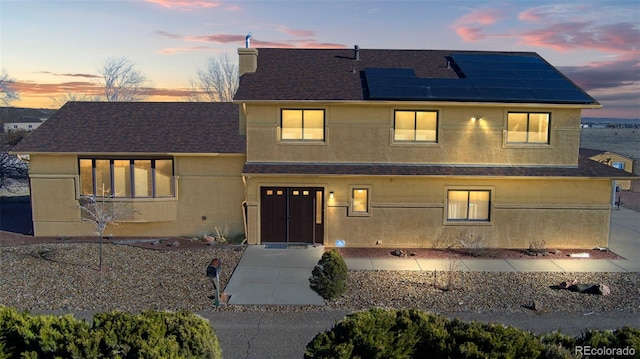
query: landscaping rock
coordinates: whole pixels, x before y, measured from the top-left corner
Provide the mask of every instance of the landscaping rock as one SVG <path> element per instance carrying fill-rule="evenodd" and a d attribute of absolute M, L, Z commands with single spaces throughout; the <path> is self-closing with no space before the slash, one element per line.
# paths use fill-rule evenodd
<path fill-rule="evenodd" d="M 605 296 L 607 296 L 611 294 L 611 291 L 609 286 L 604 284 L 598 284 L 597 286 L 598 294 Z"/>
<path fill-rule="evenodd" d="M 543 306 L 541 302 L 537 300 L 533 300 L 531 305 L 531 309 L 535 311 L 540 312 L 544 310 Z"/>
<path fill-rule="evenodd" d="M 578 282 L 575 278 L 571 280 L 561 282 L 558 286 L 558 288 L 563 289 L 567 289 L 572 286 L 578 284 Z"/>

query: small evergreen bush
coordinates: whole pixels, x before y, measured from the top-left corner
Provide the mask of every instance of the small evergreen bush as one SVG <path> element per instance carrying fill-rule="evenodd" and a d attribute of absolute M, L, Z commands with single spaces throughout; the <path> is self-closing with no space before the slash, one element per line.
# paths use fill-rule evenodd
<path fill-rule="evenodd" d="M 310 287 L 325 299 L 333 299 L 341 296 L 344 292 L 346 288 L 346 281 L 348 273 L 347 265 L 337 249 L 333 249 L 324 253 L 312 272 L 312 277 L 309 277 Z"/>
<path fill-rule="evenodd" d="M 207 320 L 186 312 L 177 313 L 148 311 L 136 315 L 118 312 L 95 314 L 92 326 L 81 320 L 77 320 L 72 316 L 35 315 L 0 306 L 0 358 L 162 358 L 222 358 L 221 349 L 217 338 Z"/>
<path fill-rule="evenodd" d="M 636 353 L 640 352 L 640 330 L 626 327 L 613 331 L 590 330 L 584 333 L 581 337 L 575 338 L 555 332 L 550 334 L 539 336 L 527 331 L 500 324 L 488 324 L 476 322 L 467 323 L 457 319 L 450 320 L 443 316 L 428 313 L 418 310 L 394 310 L 372 309 L 347 316 L 330 330 L 319 334 L 307 344 L 305 358 L 478 358 L 536 358 L 565 359 L 576 358 L 574 351 L 576 345 L 589 345 L 593 347 L 633 347 Z"/>

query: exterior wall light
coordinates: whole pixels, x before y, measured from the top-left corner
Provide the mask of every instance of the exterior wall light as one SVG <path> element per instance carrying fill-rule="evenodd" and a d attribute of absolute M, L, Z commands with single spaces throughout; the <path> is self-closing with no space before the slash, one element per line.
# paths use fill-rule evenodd
<path fill-rule="evenodd" d="M 473 116 L 472 118 L 471 116 L 471 121 L 474 122 L 483 120 L 483 117 L 481 116 Z"/>
<path fill-rule="evenodd" d="M 329 193 L 329 199 L 333 200 L 334 198 L 334 193 L 335 192 L 331 191 Z"/>

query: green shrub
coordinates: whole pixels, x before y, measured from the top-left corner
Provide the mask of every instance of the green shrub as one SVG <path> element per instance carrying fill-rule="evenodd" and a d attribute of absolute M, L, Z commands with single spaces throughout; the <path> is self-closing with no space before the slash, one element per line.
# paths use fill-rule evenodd
<path fill-rule="evenodd" d="M 0 358 L 160 358 L 222 358 L 221 351 L 218 340 L 207 320 L 186 312 L 175 313 L 148 311 L 136 315 L 118 312 L 95 314 L 92 326 L 81 320 L 74 319 L 71 315 L 61 316 L 44 315 L 40 316 L 33 316 L 26 312 L 19 313 L 13 309 L 0 306 Z"/>
<path fill-rule="evenodd" d="M 312 277 L 309 279 L 310 283 L 310 287 L 325 299 L 331 299 L 339 297 L 343 294 L 346 288 L 346 282 L 348 271 L 346 264 L 337 249 L 333 249 L 324 253 L 312 272 Z"/>
<path fill-rule="evenodd" d="M 0 356 L 13 357 L 54 358 L 97 358 L 97 346 L 90 333 L 90 327 L 86 322 L 79 320 L 70 315 L 61 316 L 45 315 L 31 315 L 26 312 L 19 312 L 14 309 L 0 306 Z"/>
<path fill-rule="evenodd" d="M 186 358 L 221 358 L 221 351 L 217 337 L 206 320 L 185 312 L 170 313 L 166 312 L 147 311 L 137 315 L 119 312 L 105 313 L 94 316 L 94 335 L 98 338 L 100 351 L 109 357 L 140 358 L 173 357 Z"/>
<path fill-rule="evenodd" d="M 575 338 L 556 332 L 539 336 L 527 331 L 500 324 L 488 324 L 476 322 L 467 323 L 457 319 L 450 320 L 445 317 L 416 310 L 394 310 L 373 309 L 349 315 L 334 325 L 333 329 L 318 334 L 307 344 L 305 358 L 532 358 L 567 359 L 579 357 L 574 353 L 575 345 L 598 347 L 633 347 L 636 353 L 640 352 L 640 330 L 626 327 L 613 331 L 590 330 Z"/>
<path fill-rule="evenodd" d="M 583 332 L 582 335 L 577 338 L 576 345 L 583 346 L 599 347 L 618 348 L 633 347 L 636 353 L 640 353 L 640 329 L 628 327 L 623 327 L 614 331 L 608 330 L 596 330 L 590 329 Z"/>

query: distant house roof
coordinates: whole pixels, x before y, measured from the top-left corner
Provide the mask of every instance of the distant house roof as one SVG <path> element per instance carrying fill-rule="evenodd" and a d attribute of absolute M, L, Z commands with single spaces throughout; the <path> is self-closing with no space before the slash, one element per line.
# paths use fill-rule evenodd
<path fill-rule="evenodd" d="M 33 117 L 22 117 L 9 121 L 5 122 L 7 123 L 41 123 L 43 122 L 41 119 Z"/>
<path fill-rule="evenodd" d="M 577 167 L 539 167 L 517 166 L 458 166 L 436 165 L 402 164 L 349 163 L 335 164 L 299 163 L 246 163 L 243 170 L 243 174 L 306 175 L 352 175 L 357 176 L 361 175 L 400 176 L 454 176 L 509 177 L 564 177 L 579 178 L 584 177 L 593 178 L 632 179 L 637 176 L 609 166 L 604 165 L 586 158 L 581 157 Z"/>
<path fill-rule="evenodd" d="M 238 105 L 231 103 L 156 102 L 68 102 L 15 147 L 11 152 L 18 153 L 33 153 L 42 152 L 65 153 L 245 153 L 245 137 L 239 134 Z"/>
<path fill-rule="evenodd" d="M 605 150 L 594 149 L 584 148 L 580 148 L 579 155 L 583 157 L 589 158 L 605 154 L 613 154 L 622 157 L 629 158 L 627 159 L 632 160 L 634 159 L 630 157 L 613 151 Z"/>
<path fill-rule="evenodd" d="M 355 49 L 289 49 L 259 48 L 258 52 L 257 69 L 254 73 L 245 73 L 241 78 L 235 101 L 302 101 L 306 100 L 329 101 L 349 101 L 380 100 L 507 102 L 600 105 L 591 97 L 538 55 L 531 52 L 490 52 L 434 50 L 390 50 L 360 49 L 356 58 Z"/>

